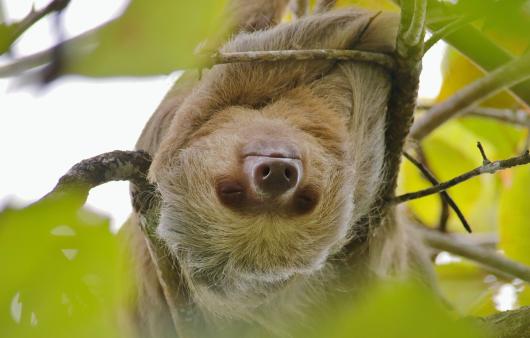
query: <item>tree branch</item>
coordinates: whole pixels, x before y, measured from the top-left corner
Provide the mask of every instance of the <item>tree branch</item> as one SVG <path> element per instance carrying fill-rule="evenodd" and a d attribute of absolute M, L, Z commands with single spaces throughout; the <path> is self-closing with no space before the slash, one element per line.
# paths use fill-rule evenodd
<path fill-rule="evenodd" d="M 494 250 L 485 249 L 475 245 L 471 245 L 456 237 L 447 234 L 443 234 L 437 231 L 428 229 L 424 227 L 418 226 L 418 229 L 423 239 L 428 246 L 438 250 L 445 251 L 471 260 L 481 264 L 488 268 L 522 280 L 530 283 L 530 267 L 518 262 L 513 261 L 505 257 L 498 254 Z"/>
<path fill-rule="evenodd" d="M 523 127 L 530 128 L 530 113 L 524 110 L 508 109 L 503 109 L 487 107 L 475 107 L 468 110 L 461 114 L 457 115 L 457 117 L 481 117 L 494 119 L 503 122 L 521 126 Z M 432 105 L 426 104 L 421 104 L 416 108 L 419 110 L 428 110 L 432 108 Z"/>
<path fill-rule="evenodd" d="M 393 83 L 389 101 L 386 119 L 385 144 L 385 168 L 382 180 L 383 184 L 377 194 L 377 200 L 371 207 L 371 212 L 361 220 L 361 224 L 355 225 L 360 229 L 366 229 L 365 233 L 360 234 L 356 242 L 365 242 L 370 231 L 370 224 L 376 225 L 381 223 L 380 220 L 385 216 L 388 209 L 388 201 L 394 196 L 404 143 L 409 131 L 412 121 L 417 97 L 421 64 L 425 18 L 425 13 L 415 13 L 415 10 L 426 11 L 425 0 L 402 0 L 402 6 L 401 19 L 396 44 L 396 66 L 393 74 Z M 421 38 L 417 39 L 419 34 Z M 351 245 L 355 245 L 353 241 Z"/>
<path fill-rule="evenodd" d="M 530 163 L 530 155 L 528 149 L 524 154 L 504 160 L 495 161 L 487 163 L 452 179 L 429 188 L 422 190 L 401 195 L 396 197 L 391 200 L 392 203 L 397 204 L 401 203 L 433 194 L 438 193 L 476 176 L 486 173 L 495 173 L 496 171 Z"/>
<path fill-rule="evenodd" d="M 115 151 L 106 153 L 84 160 L 75 165 L 63 176 L 59 180 L 53 190 L 40 200 L 61 198 L 69 195 L 73 192 L 79 193 L 79 207 L 85 203 L 89 190 L 99 185 L 112 181 L 128 180 L 143 189 L 152 191 L 153 187 L 146 179 L 146 174 L 151 163 L 151 158 L 147 153 L 140 151 Z"/>
<path fill-rule="evenodd" d="M 199 55 L 199 64 L 205 64 L 209 65 L 244 62 L 271 62 L 286 61 L 325 60 L 337 60 L 375 63 L 387 69 L 393 69 L 395 66 L 395 59 L 390 55 L 381 53 L 353 50 L 316 49 L 314 50 L 289 50 L 267 51 L 237 52 L 225 53 L 219 52 L 209 56 Z M 24 57 L 6 65 L 0 66 L 0 77 L 7 77 L 16 75 L 28 70 L 45 64 L 52 59 L 53 48 Z M 71 58 L 79 56 L 82 45 L 90 40 L 94 36 L 92 31 L 72 39 L 68 40 L 63 43 L 63 47 L 66 53 L 66 58 Z"/>
<path fill-rule="evenodd" d="M 227 53 L 215 53 L 211 58 L 213 64 L 220 64 L 244 62 L 271 62 L 295 60 L 297 61 L 314 60 L 339 60 L 365 62 L 375 63 L 388 69 L 392 69 L 395 65 L 394 58 L 387 54 L 354 50 L 314 49 L 316 50 L 288 50 L 266 51 L 235 52 Z"/>
<path fill-rule="evenodd" d="M 449 119 L 459 113 L 463 113 L 477 103 L 487 98 L 501 90 L 520 82 L 530 77 L 530 52 L 517 59 L 507 64 L 486 75 L 482 78 L 468 85 L 443 102 L 433 107 L 417 120 L 413 125 L 411 129 L 410 137 L 417 140 L 420 140 Z"/>
<path fill-rule="evenodd" d="M 86 201 L 90 189 L 107 182 L 127 180 L 134 184 L 133 203 L 136 207 L 141 204 L 140 218 L 141 228 L 145 235 L 146 241 L 152 260 L 155 265 L 160 284 L 168 305 L 175 329 L 179 332 L 185 326 L 180 324 L 189 318 L 181 314 L 191 314 L 193 310 L 187 299 L 186 291 L 179 285 L 180 273 L 166 247 L 156 236 L 155 232 L 158 221 L 158 203 L 151 200 L 159 198 L 155 187 L 147 181 L 147 173 L 151 164 L 151 158 L 148 153 L 141 151 L 112 151 L 84 160 L 75 165 L 63 176 L 59 180 L 55 188 L 38 202 L 67 198 L 73 199 L 77 206 L 81 207 Z M 145 197 L 149 197 L 149 203 L 145 203 Z"/>
<path fill-rule="evenodd" d="M 528 337 L 530 330 L 530 307 L 523 307 L 516 310 L 505 311 L 480 319 L 487 332 L 491 332 L 492 337 L 501 338 L 521 338 Z"/>

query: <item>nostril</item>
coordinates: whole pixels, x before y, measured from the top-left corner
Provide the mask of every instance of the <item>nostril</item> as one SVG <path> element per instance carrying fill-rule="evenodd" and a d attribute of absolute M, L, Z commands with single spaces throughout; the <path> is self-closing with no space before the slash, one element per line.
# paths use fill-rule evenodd
<path fill-rule="evenodd" d="M 292 176 L 292 172 L 290 168 L 288 167 L 287 167 L 284 172 L 284 174 L 285 178 L 289 181 L 290 180 Z"/>
<path fill-rule="evenodd" d="M 269 175 L 271 171 L 270 167 L 268 165 L 264 165 L 263 167 L 262 165 L 261 172 L 261 177 L 264 179 L 266 179 Z"/>

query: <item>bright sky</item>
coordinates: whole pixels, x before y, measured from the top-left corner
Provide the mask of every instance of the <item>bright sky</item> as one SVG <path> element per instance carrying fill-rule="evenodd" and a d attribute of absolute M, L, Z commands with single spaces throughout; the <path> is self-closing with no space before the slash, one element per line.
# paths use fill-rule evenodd
<path fill-rule="evenodd" d="M 65 77 L 44 88 L 17 83 L 17 79 L 0 79 L 0 152 L 2 156 L 2 168 L 0 174 L 0 209 L 7 204 L 23 205 L 39 198 L 52 189 L 58 179 L 73 165 L 83 159 L 105 152 L 117 149 L 123 150 L 132 149 L 143 126 L 176 77 L 170 76 L 149 78 L 124 78 L 107 80 L 76 77 Z M 90 0 L 73 0 L 64 13 L 64 28 L 68 37 L 74 36 L 118 15 L 125 7 L 127 0 L 94 1 Z M 105 184 L 91 191 L 87 205 L 111 216 L 114 227 L 121 225 L 131 211 L 128 193 L 128 184 L 123 182 Z M 28 55 L 51 46 L 54 41 L 51 20 L 44 19 L 29 30 L 15 46 L 15 55 Z M 439 66 L 444 46 L 438 44 L 429 52 L 424 60 L 424 70 L 421 77 L 420 97 L 432 97 L 437 94 L 441 81 Z M 20 19 L 28 13 L 34 1 L 36 8 L 41 8 L 49 2 L 41 0 L 8 0 L 4 2 L 4 14 L 8 21 Z M 9 61 L 5 57 L 0 59 L 1 64 Z"/>

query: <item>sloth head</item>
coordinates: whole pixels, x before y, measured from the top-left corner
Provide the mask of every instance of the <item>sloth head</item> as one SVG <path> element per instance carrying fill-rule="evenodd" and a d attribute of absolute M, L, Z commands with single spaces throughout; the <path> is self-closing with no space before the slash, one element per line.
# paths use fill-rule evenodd
<path fill-rule="evenodd" d="M 282 100 L 260 109 L 234 106 L 224 109 L 199 128 L 183 148 L 159 153 L 150 172 L 161 192 L 163 202 L 158 233 L 177 257 L 187 279 L 196 287 L 206 287 L 212 292 L 224 295 L 236 293 L 241 296 L 262 287 L 268 290 L 283 285 L 294 276 L 309 274 L 320 269 L 328 256 L 341 248 L 345 243 L 353 206 L 350 177 L 346 160 L 347 133 L 344 121 L 328 108 L 322 105 Z"/>

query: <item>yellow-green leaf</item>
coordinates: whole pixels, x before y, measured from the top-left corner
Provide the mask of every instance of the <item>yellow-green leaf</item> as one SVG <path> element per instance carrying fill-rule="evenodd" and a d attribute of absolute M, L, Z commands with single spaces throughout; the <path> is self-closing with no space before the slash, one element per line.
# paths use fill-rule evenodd
<path fill-rule="evenodd" d="M 509 257 L 529 265 L 530 263 L 530 201 L 529 197 L 530 187 L 530 166 L 512 168 L 512 174 L 511 181 L 507 182 L 500 199 L 500 216 L 499 220 L 500 232 L 500 247 L 505 253 Z"/>

